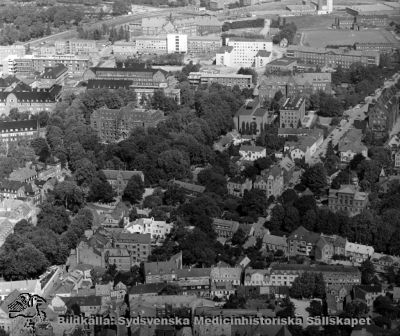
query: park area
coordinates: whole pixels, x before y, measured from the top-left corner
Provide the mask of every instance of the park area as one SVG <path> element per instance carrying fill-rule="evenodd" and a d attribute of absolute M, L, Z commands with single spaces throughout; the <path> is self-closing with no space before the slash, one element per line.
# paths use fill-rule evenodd
<path fill-rule="evenodd" d="M 352 45 L 357 42 L 396 42 L 395 38 L 388 31 L 381 29 L 372 29 L 370 30 L 359 31 L 345 30 L 316 30 L 304 31 L 302 32 L 303 36 L 302 39 L 301 44 L 305 46 L 318 47 L 325 47 L 328 45 Z"/>

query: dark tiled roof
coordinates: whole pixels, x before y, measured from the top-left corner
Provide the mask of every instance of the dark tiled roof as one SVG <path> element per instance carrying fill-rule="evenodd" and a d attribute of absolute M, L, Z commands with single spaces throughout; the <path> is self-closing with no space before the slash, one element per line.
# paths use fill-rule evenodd
<path fill-rule="evenodd" d="M 61 93 L 62 87 L 58 85 L 54 85 L 49 91 L 22 91 L 4 92 L 0 92 L 0 101 L 4 102 L 10 94 L 14 94 L 19 102 L 39 102 L 37 103 L 46 102 L 55 102 L 56 98 Z"/>
<path fill-rule="evenodd" d="M 29 120 L 13 121 L 8 121 L 0 122 L 0 132 L 10 132 L 10 130 L 21 130 L 19 131 L 25 130 L 26 127 L 28 130 L 32 128 L 32 129 L 36 130 L 38 126 L 36 120 L 32 119 Z"/>
<path fill-rule="evenodd" d="M 274 263 L 270 265 L 272 270 L 292 271 L 317 272 L 332 272 L 355 273 L 360 273 L 357 267 L 350 266 L 336 265 L 316 265 L 294 264 L 284 264 Z"/>
<path fill-rule="evenodd" d="M 92 295 L 90 296 L 86 296 L 78 297 L 80 296 L 72 297 L 62 297 L 60 298 L 64 301 L 68 308 L 71 308 L 72 305 L 75 304 L 79 305 L 80 307 L 85 306 L 101 306 L 101 297 Z"/>
<path fill-rule="evenodd" d="M 2 87 L 4 88 L 9 86 L 20 81 L 19 79 L 13 76 L 10 76 L 3 78 L 4 77 L 0 77 L 0 87 Z"/>
<path fill-rule="evenodd" d="M 184 278 L 201 277 L 210 276 L 211 272 L 211 268 L 186 268 L 182 269 L 177 270 L 177 274 L 178 278 Z"/>
<path fill-rule="evenodd" d="M 21 182 L 8 180 L 4 180 L 0 181 L 0 190 L 11 190 L 16 191 L 22 187 L 26 185 L 25 184 Z"/>
<path fill-rule="evenodd" d="M 59 76 L 68 71 L 67 67 L 61 64 L 57 64 L 56 66 L 52 67 L 46 67 L 44 73 L 42 74 L 42 78 L 49 79 L 57 79 Z"/>
<path fill-rule="evenodd" d="M 102 171 L 106 177 L 107 180 L 118 180 L 116 179 L 121 178 L 125 181 L 129 181 L 132 176 L 139 176 L 144 182 L 144 176 L 142 171 L 134 171 L 114 170 L 102 170 Z"/>
<path fill-rule="evenodd" d="M 114 89 L 123 88 L 128 89 L 130 85 L 132 85 L 133 81 L 131 80 L 117 80 L 97 79 L 88 79 L 87 89 L 97 89 L 101 88 Z"/>
<path fill-rule="evenodd" d="M 134 295 L 143 294 L 158 293 L 162 291 L 166 285 L 167 284 L 161 283 L 154 283 L 152 284 L 141 284 L 134 286 L 132 286 L 129 292 L 129 294 Z"/>
<path fill-rule="evenodd" d="M 289 239 L 294 240 L 294 239 L 298 240 L 302 240 L 306 241 L 310 243 L 316 243 L 319 238 L 319 235 L 320 234 L 309 231 L 302 226 L 300 226 L 294 231 L 290 234 Z"/>
<path fill-rule="evenodd" d="M 150 244 L 151 242 L 151 235 L 149 234 L 128 233 L 124 232 L 118 232 L 114 237 L 116 242 L 119 243 L 123 243 L 146 244 Z"/>

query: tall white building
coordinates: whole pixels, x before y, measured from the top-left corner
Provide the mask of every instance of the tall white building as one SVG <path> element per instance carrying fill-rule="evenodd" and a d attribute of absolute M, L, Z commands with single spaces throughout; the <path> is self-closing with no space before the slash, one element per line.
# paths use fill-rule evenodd
<path fill-rule="evenodd" d="M 272 41 L 261 39 L 251 39 L 236 37 L 232 38 L 228 38 L 226 42 L 226 46 L 222 47 L 216 54 L 216 65 L 221 65 L 233 67 L 248 67 L 257 66 L 256 57 L 262 55 L 264 64 L 268 63 L 271 59 L 272 49 L 273 45 Z M 260 51 L 264 51 L 261 54 Z"/>
<path fill-rule="evenodd" d="M 188 50 L 188 36 L 185 34 L 167 34 L 167 53 L 186 53 Z"/>

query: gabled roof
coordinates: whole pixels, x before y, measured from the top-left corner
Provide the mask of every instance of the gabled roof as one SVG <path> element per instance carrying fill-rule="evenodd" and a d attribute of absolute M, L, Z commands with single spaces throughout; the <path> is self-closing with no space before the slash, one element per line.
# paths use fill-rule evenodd
<path fill-rule="evenodd" d="M 142 171 L 135 171 L 117 170 L 102 170 L 102 171 L 106 177 L 107 180 L 117 180 L 118 178 L 122 178 L 122 180 L 127 181 L 133 176 L 135 175 L 139 176 L 144 182 L 144 175 Z"/>
<path fill-rule="evenodd" d="M 182 265 L 182 252 L 180 252 L 170 257 L 170 259 L 166 261 L 154 262 L 145 262 L 144 265 L 144 271 L 145 275 L 155 275 L 172 274 L 170 273 L 176 274 L 179 269 L 181 269 Z"/>
<path fill-rule="evenodd" d="M 76 304 L 80 307 L 84 307 L 89 306 L 93 307 L 94 306 L 101 306 L 101 296 L 96 296 L 93 295 L 89 296 L 83 296 L 65 297 L 61 297 L 61 298 L 65 303 L 68 308 L 71 308 L 72 305 Z"/>
<path fill-rule="evenodd" d="M 153 283 L 149 284 L 139 284 L 135 286 L 132 286 L 129 291 L 129 294 L 132 295 L 149 294 L 154 293 L 158 294 L 160 292 L 165 288 L 166 284 L 162 283 Z"/>
<path fill-rule="evenodd" d="M 184 268 L 182 269 L 178 269 L 177 271 L 177 275 L 178 279 L 180 279 L 184 278 L 184 279 L 188 278 L 205 277 L 210 276 L 211 272 L 211 268 Z"/>
<path fill-rule="evenodd" d="M 263 237 L 263 244 L 269 244 L 283 246 L 287 246 L 287 238 L 285 237 L 278 236 L 269 234 L 265 234 Z"/>
<path fill-rule="evenodd" d="M 17 290 L 13 290 L 5 299 L 2 303 L 1 302 L 0 308 L 3 312 L 7 314 L 9 313 L 9 309 L 8 306 L 16 300 L 21 293 Z"/>
<path fill-rule="evenodd" d="M 192 183 L 182 182 L 184 181 L 173 180 L 173 183 L 178 186 L 187 191 L 191 192 L 200 193 L 204 193 L 205 189 L 206 189 L 204 186 L 198 185 Z"/>
<path fill-rule="evenodd" d="M 290 234 L 288 238 L 292 240 L 303 240 L 309 243 L 314 244 L 316 243 L 319 238 L 319 235 L 320 234 L 309 231 L 302 226 L 300 226 L 294 231 Z"/>
<path fill-rule="evenodd" d="M 0 132 L 10 132 L 18 130 L 19 131 L 24 131 L 25 129 L 29 130 L 31 129 L 36 130 L 38 129 L 38 125 L 37 120 L 33 119 L 29 119 L 31 120 L 11 121 L 1 121 L 0 124 Z"/>
<path fill-rule="evenodd" d="M 122 88 L 129 89 L 130 85 L 132 85 L 134 81 L 130 80 L 126 80 L 122 79 L 118 80 L 114 80 L 110 79 L 111 80 L 105 79 L 89 79 L 87 85 L 87 89 L 96 89 L 100 88 L 115 89 Z"/>
<path fill-rule="evenodd" d="M 245 145 L 241 145 L 239 151 L 252 152 L 261 152 L 265 150 L 266 150 L 266 148 L 262 146 L 257 146 Z"/>
<path fill-rule="evenodd" d="M 68 71 L 68 68 L 66 67 L 62 64 L 58 64 L 52 67 L 46 67 L 42 75 L 42 78 L 49 79 L 57 79 L 59 76 Z"/>

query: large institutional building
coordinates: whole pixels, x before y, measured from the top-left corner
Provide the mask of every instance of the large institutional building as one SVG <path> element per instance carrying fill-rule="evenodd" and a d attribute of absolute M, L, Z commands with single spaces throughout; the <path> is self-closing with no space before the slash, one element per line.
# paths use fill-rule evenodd
<path fill-rule="evenodd" d="M 349 68 L 354 63 L 360 63 L 366 66 L 371 65 L 379 66 L 379 52 L 375 51 L 362 51 L 343 49 L 339 49 L 317 48 L 293 45 L 292 45 L 287 48 L 287 57 L 296 59 L 302 63 L 317 65 L 321 67 L 328 66 L 336 67 L 340 66 L 343 68 Z"/>
<path fill-rule="evenodd" d="M 191 72 L 188 77 L 188 80 L 190 84 L 195 86 L 205 84 L 209 85 L 213 83 L 218 83 L 218 84 L 230 87 L 238 86 L 242 89 L 247 88 L 251 88 L 253 85 L 253 80 L 252 75 L 234 74 L 222 74 L 218 73 L 198 72 Z"/>
<path fill-rule="evenodd" d="M 189 36 L 200 36 L 210 34 L 220 34 L 222 31 L 222 23 L 215 16 L 203 15 L 196 15 L 198 16 L 173 18 L 174 17 L 158 17 L 144 18 L 139 22 L 130 24 L 130 29 L 131 37 L 134 36 L 146 35 L 153 36 L 162 35 L 172 33 L 185 34 Z"/>
<path fill-rule="evenodd" d="M 174 99 L 180 105 L 180 90 L 169 88 L 166 76 L 164 71 L 157 69 L 148 69 L 145 64 L 137 64 L 128 68 L 108 68 L 94 67 L 87 70 L 84 75 L 83 78 L 88 81 L 87 89 L 94 89 L 105 88 L 109 89 L 130 88 L 136 92 L 138 101 L 144 97 L 148 98 L 152 96 L 156 90 L 163 90 L 165 95 Z"/>
<path fill-rule="evenodd" d="M 144 36 L 135 36 L 130 39 L 132 40 L 128 42 L 122 41 L 118 41 L 113 44 L 113 51 L 114 55 L 119 58 L 125 58 L 141 54 L 155 54 L 178 53 L 203 54 L 208 53 L 214 53 L 222 46 L 222 41 L 220 37 L 216 36 L 189 36 L 185 34 L 166 34 L 168 35 Z"/>
<path fill-rule="evenodd" d="M 3 68 L 3 73 L 7 74 L 25 76 L 32 76 L 36 72 L 43 72 L 48 67 L 53 67 L 59 64 L 64 65 L 68 70 L 68 75 L 82 75 L 89 67 L 89 58 L 83 56 L 69 55 L 38 56 L 31 55 L 27 55 L 22 57 L 11 57 L 8 59 L 7 68 Z"/>
<path fill-rule="evenodd" d="M 294 75 L 284 76 L 264 76 L 260 78 L 258 87 L 255 89 L 255 93 L 263 100 L 273 98 L 275 94 L 279 91 L 283 94 L 284 97 L 289 97 L 295 95 L 310 95 L 318 91 L 323 91 L 330 94 L 332 89 L 331 80 L 331 73 L 324 73 L 299 73 Z"/>
<path fill-rule="evenodd" d="M 151 110 L 139 109 L 132 105 L 128 105 L 119 109 L 115 109 L 101 108 L 93 112 L 90 118 L 91 126 L 97 133 L 101 141 L 109 143 L 116 142 L 126 139 L 134 128 L 143 128 L 154 127 L 161 121 L 165 120 L 164 113 L 159 110 Z"/>
<path fill-rule="evenodd" d="M 272 41 L 261 39 L 252 39 L 236 37 L 226 39 L 226 46 L 222 47 L 216 54 L 216 65 L 222 65 L 232 67 L 241 67 L 264 66 L 271 61 L 272 49 Z"/>
<path fill-rule="evenodd" d="M 31 119 L 29 120 L 14 121 L 4 122 L 0 122 L 0 142 L 9 142 L 16 141 L 24 139 L 30 140 L 35 138 L 39 136 L 39 128 L 37 120 Z"/>
<path fill-rule="evenodd" d="M 16 108 L 21 112 L 29 111 L 30 113 L 36 114 L 42 111 L 51 111 L 55 106 L 55 105 L 60 98 L 62 87 L 58 85 L 54 85 L 48 89 L 32 89 L 29 87 L 23 90 L 15 89 L 11 91 L 4 91 L 0 92 L 0 114 L 8 115 L 11 109 Z"/>

